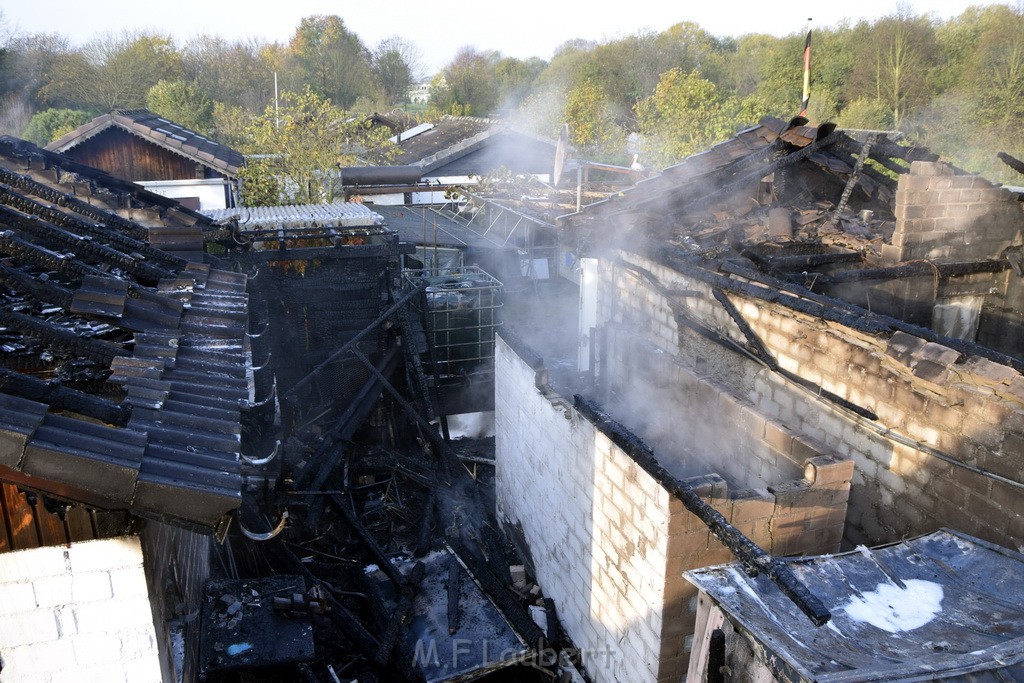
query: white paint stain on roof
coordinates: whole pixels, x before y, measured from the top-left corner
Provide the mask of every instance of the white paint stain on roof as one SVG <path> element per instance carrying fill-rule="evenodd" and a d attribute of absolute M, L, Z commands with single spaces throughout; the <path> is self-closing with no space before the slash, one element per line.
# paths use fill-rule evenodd
<path fill-rule="evenodd" d="M 932 621 L 941 610 L 941 605 L 944 595 L 942 585 L 933 582 L 915 579 L 905 581 L 906 589 L 890 583 L 882 583 L 873 591 L 852 598 L 842 609 L 852 620 L 866 623 L 891 633 L 910 631 L 921 627 Z"/>

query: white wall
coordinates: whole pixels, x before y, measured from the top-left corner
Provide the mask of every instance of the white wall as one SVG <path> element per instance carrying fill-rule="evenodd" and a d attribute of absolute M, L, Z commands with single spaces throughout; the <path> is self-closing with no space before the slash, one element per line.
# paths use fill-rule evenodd
<path fill-rule="evenodd" d="M 60 682 L 135 683 L 160 682 L 162 678 L 140 542 L 136 536 L 74 543 L 66 547 L 46 547 L 0 554 L 0 657 L 3 661 L 0 683 L 56 683 Z"/>

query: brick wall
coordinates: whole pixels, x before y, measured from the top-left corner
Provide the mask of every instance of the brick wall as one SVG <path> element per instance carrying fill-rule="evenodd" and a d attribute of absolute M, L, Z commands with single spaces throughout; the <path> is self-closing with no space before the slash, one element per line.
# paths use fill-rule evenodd
<path fill-rule="evenodd" d="M 209 578 L 209 570 L 211 537 L 159 522 L 148 521 L 141 535 L 145 559 L 146 575 L 154 597 L 152 603 L 153 621 L 156 625 L 160 655 L 160 665 L 164 673 L 164 680 L 194 680 L 197 672 L 198 634 L 199 620 L 185 618 L 199 613 L 205 581 Z M 185 641 L 184 660 L 174 660 L 172 643 L 176 637 Z"/>
<path fill-rule="evenodd" d="M 548 386 L 546 370 L 535 356 L 498 339 L 496 352 L 496 481 L 498 516 L 503 524 L 519 525 L 528 543 L 537 578 L 546 595 L 554 599 L 564 628 L 582 652 L 586 668 L 595 681 L 678 681 L 685 672 L 693 630 L 696 590 L 681 577 L 684 570 L 731 560 L 729 552 L 655 478 Z M 783 554 L 834 552 L 839 546 L 853 463 L 820 456 L 808 460 L 802 480 L 781 482 L 769 489 L 736 491 L 715 474 L 688 479 L 719 511 L 768 551 Z"/>
<path fill-rule="evenodd" d="M 1021 243 L 1021 230 L 1024 225 L 1024 213 L 1012 193 L 976 176 L 955 174 L 952 168 L 941 162 L 914 161 L 909 172 L 899 177 L 896 205 L 897 226 L 892 238 L 892 251 L 885 252 L 898 261 L 925 259 L 945 261 L 970 261 L 1000 257 L 1006 247 Z"/>
<path fill-rule="evenodd" d="M 665 340 L 678 339 L 674 355 L 757 406 L 763 415 L 855 462 L 845 537 L 849 544 L 874 545 L 949 527 L 1016 549 L 1024 543 L 1024 491 L 1012 482 L 1024 482 L 1024 377 L 1010 368 L 978 357 L 964 357 L 951 349 L 907 335 L 869 335 L 846 326 L 801 314 L 782 306 L 732 293 L 728 297 L 783 369 L 876 415 L 877 419 L 859 417 L 739 353 L 725 349 L 677 324 L 645 326 L 630 323 L 646 309 L 663 308 L 683 313 L 743 345 L 743 336 L 704 284 L 638 256 L 628 255 L 625 260 L 653 274 L 657 287 L 619 266 L 606 263 L 600 295 L 608 298 L 600 305 L 613 322 L 625 325 L 672 354 Z M 686 292 L 687 296 L 672 296 L 670 292 Z"/>
<path fill-rule="evenodd" d="M 139 538 L 131 536 L 0 554 L 0 657 L 3 661 L 2 683 L 37 682 L 94 681 L 98 683 L 162 681 Z"/>

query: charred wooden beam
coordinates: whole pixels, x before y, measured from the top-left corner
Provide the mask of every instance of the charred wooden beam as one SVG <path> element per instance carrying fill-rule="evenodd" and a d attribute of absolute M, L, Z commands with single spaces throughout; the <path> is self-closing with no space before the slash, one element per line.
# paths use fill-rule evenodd
<path fill-rule="evenodd" d="M 105 423 L 122 427 L 128 424 L 131 414 L 131 407 L 127 404 L 119 404 L 89 394 L 64 387 L 55 381 L 47 381 L 0 367 L 0 391 L 13 395 L 49 405 L 54 408 L 66 410 L 99 420 Z"/>
<path fill-rule="evenodd" d="M 460 572 L 461 567 L 457 559 L 453 556 L 449 564 L 449 569 L 447 585 L 447 616 L 449 632 L 452 635 L 456 634 L 459 628 Z"/>
<path fill-rule="evenodd" d="M 739 312 L 721 288 L 716 287 L 712 289 L 715 299 L 722 305 L 726 312 L 738 327 L 750 346 L 753 353 L 773 371 L 777 372 L 780 368 L 772 353 L 765 346 L 759 337 Z"/>
<path fill-rule="evenodd" d="M 280 561 L 284 564 L 288 573 L 298 573 L 303 575 L 311 586 L 316 585 L 324 588 L 324 597 L 331 609 L 327 613 L 333 623 L 349 638 L 359 651 L 365 653 L 376 652 L 380 645 L 380 641 L 371 634 L 357 617 L 334 596 L 333 589 L 313 574 L 305 564 L 278 538 L 266 543 L 261 547 L 265 548 Z"/>
<path fill-rule="evenodd" d="M 728 522 L 722 514 L 699 496 L 691 486 L 675 478 L 659 463 L 650 448 L 637 437 L 607 415 L 592 401 L 579 395 L 574 395 L 574 404 L 576 409 L 606 435 L 672 495 L 679 499 L 687 509 L 706 525 L 714 536 L 728 548 L 743 565 L 749 575 L 763 573 L 817 626 L 822 626 L 831 619 L 831 614 L 821 601 L 803 585 L 788 566 L 767 553 Z"/>
<path fill-rule="evenodd" d="M 877 140 L 877 134 L 871 134 L 862 146 L 854 164 L 850 175 L 845 186 L 839 202 L 836 206 L 830 221 L 833 226 L 839 221 L 840 215 L 845 209 L 855 187 L 857 186 L 860 175 L 865 168 L 864 163 L 868 156 L 871 148 Z M 887 178 L 888 184 L 892 184 L 892 180 Z M 871 170 L 869 166 L 867 170 Z"/>
<path fill-rule="evenodd" d="M 282 397 L 287 400 L 295 400 L 296 393 L 307 385 L 314 379 L 326 368 L 333 363 L 338 361 L 345 353 L 355 348 L 356 344 L 390 318 L 401 308 L 406 305 L 428 286 L 424 283 L 416 288 L 407 292 L 390 306 L 368 326 L 355 335 L 294 385 Z"/>
<path fill-rule="evenodd" d="M 707 683 L 726 683 L 726 678 L 724 668 L 726 665 L 726 637 L 723 630 L 716 628 L 711 633 L 708 652 L 707 675 L 706 679 Z"/>
<path fill-rule="evenodd" d="M 508 587 L 507 582 L 496 576 L 489 563 L 477 558 L 459 538 L 451 537 L 447 540 L 449 548 L 514 630 L 528 645 L 535 646 L 540 650 L 545 638 L 544 633 L 523 608 L 517 595 Z"/>
<path fill-rule="evenodd" d="M 816 274 L 815 285 L 828 285 L 852 282 L 884 280 L 891 280 L 922 276 L 943 278 L 982 273 L 995 273 L 1010 269 L 1010 264 L 1006 259 L 951 263 L 936 263 L 916 261 L 890 267 L 850 270 L 827 274 Z"/>
<path fill-rule="evenodd" d="M 24 335 L 39 338 L 49 345 L 66 350 L 77 356 L 87 358 L 108 367 L 116 356 L 130 356 L 130 352 L 114 344 L 100 340 L 82 337 L 63 327 L 37 318 L 12 311 L 0 309 L 0 324 L 16 330 Z"/>
<path fill-rule="evenodd" d="M 405 584 L 405 579 L 392 563 L 382 548 L 370 532 L 359 520 L 351 508 L 349 495 L 332 494 L 328 497 L 366 546 L 381 569 L 398 590 Z"/>
<path fill-rule="evenodd" d="M 789 271 L 815 268 L 827 265 L 858 262 L 863 260 L 863 255 L 855 251 L 844 251 L 817 254 L 776 256 L 770 256 L 761 254 L 756 256 L 778 271 Z M 745 256 L 752 257 L 751 253 L 744 251 Z"/>
<path fill-rule="evenodd" d="M 436 494 L 432 487 L 428 493 L 425 500 L 415 547 L 413 553 L 414 557 L 423 557 L 429 552 L 432 542 L 433 521 L 435 512 Z"/>
<path fill-rule="evenodd" d="M 997 153 L 997 157 L 1012 169 L 1019 173 L 1024 174 L 1024 162 L 1004 152 Z"/>
<path fill-rule="evenodd" d="M 785 307 L 810 316 L 838 323 L 864 333 L 874 335 L 888 335 L 899 331 L 952 348 L 966 354 L 979 356 L 1024 372 L 1024 361 L 993 350 L 980 344 L 940 335 L 932 330 L 873 312 L 835 298 L 817 294 L 801 286 L 748 269 L 739 268 L 733 264 L 722 263 L 723 267 L 751 282 L 746 282 L 721 275 L 696 262 L 689 252 L 662 244 L 649 245 L 655 258 L 681 273 L 722 289 Z"/>
<path fill-rule="evenodd" d="M 383 665 L 388 662 L 397 643 L 400 632 L 407 622 L 413 606 L 414 600 L 425 575 L 425 564 L 417 561 L 407 576 L 403 578 L 400 601 L 397 608 L 390 621 L 387 629 L 381 638 L 380 645 L 374 657 L 376 663 Z"/>

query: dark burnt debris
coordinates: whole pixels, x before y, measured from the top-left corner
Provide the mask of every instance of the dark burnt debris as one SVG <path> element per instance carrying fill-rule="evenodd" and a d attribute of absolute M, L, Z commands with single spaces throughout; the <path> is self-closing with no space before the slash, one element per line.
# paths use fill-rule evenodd
<path fill-rule="evenodd" d="M 62 543 L 170 523 L 207 536 L 213 550 L 208 582 L 168 607 L 185 627 L 185 680 L 513 680 L 550 679 L 553 663 L 536 659 L 551 641 L 527 609 L 543 605 L 543 594 L 524 578 L 514 586 L 508 567 L 524 565 L 493 522 L 493 441 L 450 441 L 441 405 L 465 392 L 493 391 L 493 375 L 484 366 L 497 322 L 501 283 L 481 272 L 454 279 L 424 269 L 403 289 L 399 261 L 406 248 L 375 214 L 352 204 L 353 215 L 287 222 L 246 230 L 231 218 L 216 222 L 165 198 L 14 138 L 2 138 L 0 150 L 0 479 L 11 498 L 31 501 L 18 514 L 93 519 L 88 537 L 69 529 Z M 485 296 L 489 312 L 471 326 L 475 343 L 459 337 L 463 309 Z M 0 522 L 0 552 L 44 543 L 10 535 Z M 442 324 L 454 350 L 443 356 L 425 340 Z M 119 512 L 131 525 L 97 523 Z"/>
<path fill-rule="evenodd" d="M 403 239 L 370 209 L 348 204 L 328 209 L 228 210 L 213 218 L 62 156 L 5 136 L 0 142 L 0 476 L 6 491 L 47 502 L 25 507 L 26 515 L 121 514 L 136 530 L 169 523 L 202 534 L 211 554 L 209 574 L 175 597 L 169 610 L 184 627 L 183 678 L 216 681 L 488 681 L 578 680 L 552 602 L 536 584 L 525 542 L 507 537 L 494 520 L 494 439 L 453 439 L 447 415 L 494 409 L 493 346 L 504 295 L 501 282 L 478 268 L 438 269 L 437 219 L 433 217 L 434 252 Z M 558 189 L 519 183 L 484 185 L 450 215 L 452 243 L 488 251 L 455 235 L 484 215 L 474 240 L 499 240 L 493 258 L 537 280 L 561 274 L 562 265 L 625 243 L 710 286 L 721 304 L 735 288 L 868 333 L 908 331 L 929 340 L 915 309 L 897 311 L 871 283 L 945 277 L 1024 270 L 1021 251 L 991 242 L 965 259 L 943 258 L 943 244 L 896 234 L 896 188 L 914 169 L 963 176 L 957 169 L 938 169 L 935 155 L 880 132 L 852 133 L 769 118 L 731 139 L 648 178 L 592 164 Z M 830 617 L 790 572 L 708 509 L 702 518 L 748 565 L 775 581 L 819 625 Z M 1004 343 L 942 342 L 1020 368 L 1013 334 Z M 674 495 L 699 508 L 699 496 L 667 477 L 640 443 L 626 449 L 668 483 Z M 748 339 L 746 351 L 777 371 L 778 364 L 733 308 L 730 313 Z M 680 309 L 676 321 L 725 344 L 719 332 L 699 326 Z M 0 551 L 32 546 L 11 536 L 0 523 Z M 596 419 L 604 414 L 589 399 L 577 398 L 577 409 Z M 408 227 L 427 236 L 426 213 Z"/>

